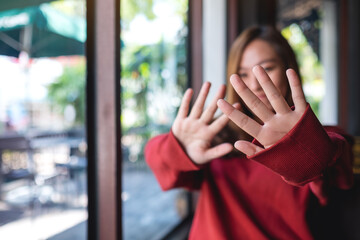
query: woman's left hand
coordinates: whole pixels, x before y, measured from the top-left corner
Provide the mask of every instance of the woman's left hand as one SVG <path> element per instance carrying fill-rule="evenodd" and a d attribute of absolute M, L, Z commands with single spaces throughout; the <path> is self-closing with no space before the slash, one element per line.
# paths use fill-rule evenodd
<path fill-rule="evenodd" d="M 295 108 L 293 111 L 284 98 L 275 86 L 265 71 L 261 66 L 255 66 L 252 71 L 263 89 L 273 109 L 269 109 L 245 84 L 236 73 L 230 77 L 230 81 L 235 90 L 243 100 L 248 107 L 264 124 L 261 124 L 256 121 L 235 108 L 230 104 L 224 100 L 218 100 L 218 106 L 224 114 L 228 116 L 234 123 L 262 144 L 264 148 L 258 146 L 248 141 L 240 140 L 235 143 L 235 148 L 249 156 L 257 153 L 265 149 L 270 147 L 287 134 L 295 125 L 299 121 L 306 109 L 307 105 L 299 77 L 294 70 L 288 69 L 286 72 L 291 90 Z"/>

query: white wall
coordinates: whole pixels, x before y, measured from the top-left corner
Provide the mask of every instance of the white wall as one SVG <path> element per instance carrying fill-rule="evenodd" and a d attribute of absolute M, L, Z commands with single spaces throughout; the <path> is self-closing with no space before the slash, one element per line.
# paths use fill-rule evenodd
<path fill-rule="evenodd" d="M 222 83 L 226 83 L 226 14 L 226 1 L 212 0 L 203 0 L 203 81 L 208 81 L 212 83 L 212 86 L 207 103 L 211 100 L 213 95 L 215 95 L 216 91 Z"/>
<path fill-rule="evenodd" d="M 336 18 L 337 20 L 336 11 L 336 3 L 332 1 L 323 1 L 323 10 L 324 14 L 323 19 L 323 25 L 320 33 L 321 59 L 323 65 L 324 73 L 325 91 L 325 95 L 320 105 L 319 117 L 322 124 L 329 125 L 336 125 L 338 122 L 338 73 L 338 65 L 337 58 L 338 60 L 337 45 L 337 27 Z"/>

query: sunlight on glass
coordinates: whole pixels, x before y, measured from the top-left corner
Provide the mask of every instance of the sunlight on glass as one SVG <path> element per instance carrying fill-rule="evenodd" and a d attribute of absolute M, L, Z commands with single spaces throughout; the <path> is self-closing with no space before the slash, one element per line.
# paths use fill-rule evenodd
<path fill-rule="evenodd" d="M 121 8 L 121 37 L 122 73 L 121 77 L 122 95 L 121 101 L 122 109 L 121 121 L 123 134 L 122 139 L 123 161 L 123 190 L 122 194 L 123 208 L 124 239 L 160 239 L 175 226 L 179 223 L 186 214 L 186 204 L 181 204 L 186 198 L 181 190 L 162 192 L 152 173 L 147 166 L 144 159 L 144 146 L 150 137 L 169 130 L 174 119 L 181 100 L 182 94 L 188 83 L 186 63 L 187 57 L 186 49 L 187 33 L 187 1 L 143 0 L 123 0 Z"/>
<path fill-rule="evenodd" d="M 84 133 L 85 113 L 85 66 L 84 45 L 86 38 L 85 1 L 62 0 L 29 7 L 0 11 L 0 182 L 0 239 L 86 239 L 87 204 L 86 169 L 87 164 L 86 155 L 87 146 Z"/>
<path fill-rule="evenodd" d="M 299 65 L 302 78 L 304 91 L 308 102 L 309 102 L 312 108 L 317 115 L 319 114 L 319 105 L 325 94 L 325 84 L 323 78 L 323 68 L 317 56 L 309 44 L 300 27 L 296 24 L 292 24 L 282 30 L 283 36 L 287 39 L 289 43 L 295 52 Z"/>

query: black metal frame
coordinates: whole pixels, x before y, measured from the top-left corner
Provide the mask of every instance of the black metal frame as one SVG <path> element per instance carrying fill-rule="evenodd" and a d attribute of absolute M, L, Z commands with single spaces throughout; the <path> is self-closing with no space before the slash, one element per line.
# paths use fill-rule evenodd
<path fill-rule="evenodd" d="M 95 89 L 95 49 L 95 17 L 95 0 L 87 0 L 86 2 L 87 14 L 86 12 L 87 26 L 86 57 L 87 59 L 86 94 L 86 121 L 87 143 L 88 147 L 87 151 L 88 167 L 87 171 L 88 193 L 88 217 L 87 234 L 89 240 L 95 240 L 99 239 L 98 234 L 98 209 L 97 194 L 98 190 L 97 177 L 97 164 L 95 156 L 97 155 L 96 146 L 96 132 L 92 129 L 96 129 L 96 109 L 89 106 L 95 106 L 96 101 L 95 100 L 97 96 Z"/>

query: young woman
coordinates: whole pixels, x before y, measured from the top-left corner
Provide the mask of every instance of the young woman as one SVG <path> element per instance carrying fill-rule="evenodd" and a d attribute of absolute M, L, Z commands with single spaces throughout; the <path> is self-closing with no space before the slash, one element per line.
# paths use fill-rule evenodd
<path fill-rule="evenodd" d="M 314 239 L 307 217 L 311 198 L 317 197 L 318 206 L 327 204 L 328 197 L 326 189 L 332 187 L 347 189 L 352 186 L 352 169 L 351 138 L 336 127 L 323 127 L 318 120 L 305 100 L 299 77 L 298 66 L 292 49 L 278 31 L 271 27 L 264 26 L 249 28 L 238 37 L 230 50 L 228 62 L 228 85 L 220 87 L 212 102 L 204 110 L 204 105 L 211 83 L 204 83 L 189 114 L 192 90 L 188 89 L 185 93 L 177 116 L 169 133 L 157 136 L 149 141 L 145 150 L 146 160 L 156 176 L 163 190 L 182 187 L 192 190 L 201 190 L 190 234 L 190 239 Z M 218 106 L 225 115 L 213 119 Z M 227 101 L 223 100 L 227 90 Z"/>

